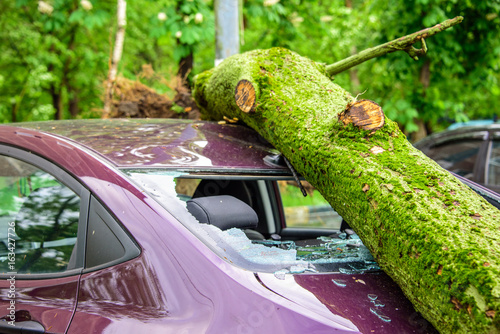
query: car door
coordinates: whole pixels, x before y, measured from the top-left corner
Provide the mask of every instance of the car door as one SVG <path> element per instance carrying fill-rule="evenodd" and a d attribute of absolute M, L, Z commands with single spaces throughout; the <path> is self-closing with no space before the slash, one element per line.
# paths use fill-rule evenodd
<path fill-rule="evenodd" d="M 442 167 L 456 174 L 478 183 L 485 184 L 484 172 L 488 133 L 484 130 L 479 132 L 463 133 L 455 135 L 446 136 L 437 139 L 429 145 L 423 147 L 417 146 L 422 152 L 435 161 Z"/>
<path fill-rule="evenodd" d="M 160 310 L 165 303 L 162 299 L 155 277 L 154 271 L 144 258 L 139 257 L 141 249 L 123 227 L 95 197 L 91 196 L 89 208 L 88 223 L 85 257 L 85 268 L 81 276 L 77 307 L 68 333 L 99 333 L 104 332 L 109 328 L 121 328 L 116 332 L 129 331 L 130 322 L 121 322 L 122 318 L 146 320 L 150 317 L 157 317 L 162 314 Z"/>
<path fill-rule="evenodd" d="M 289 180 L 287 181 L 275 181 L 276 188 L 274 192 L 278 199 L 277 204 L 277 209 L 281 212 L 280 217 L 282 217 L 280 236 L 290 240 L 309 238 L 313 239 L 318 237 L 335 233 L 341 229 L 343 219 L 331 206 L 313 186 L 306 181 L 301 181 L 301 184 L 309 194 L 305 197 L 295 180 Z"/>
<path fill-rule="evenodd" d="M 90 193 L 65 171 L 45 159 L 26 151 L 0 145 L 0 333 L 23 333 L 29 328 L 32 332 L 65 333 L 71 321 L 77 302 L 79 280 L 84 263 L 84 250 Z"/>

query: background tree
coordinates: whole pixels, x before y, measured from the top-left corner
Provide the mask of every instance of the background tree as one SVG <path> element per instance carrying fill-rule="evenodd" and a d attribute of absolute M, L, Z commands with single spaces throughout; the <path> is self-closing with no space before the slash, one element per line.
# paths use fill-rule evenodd
<path fill-rule="evenodd" d="M 192 70 L 194 62 L 194 54 L 198 46 L 204 42 L 209 41 L 212 48 L 213 47 L 214 31 L 213 9 L 203 0 L 183 0 L 179 1 L 165 1 L 163 5 L 162 11 L 154 14 L 150 21 L 155 25 L 150 34 L 153 38 L 157 38 L 164 42 L 170 43 L 173 38 L 176 42 L 173 53 L 173 59 L 178 66 L 177 74 L 184 80 Z"/>
<path fill-rule="evenodd" d="M 397 121 L 407 134 L 423 130 L 419 136 L 440 129 L 452 122 L 478 118 L 492 118 L 497 108 L 493 106 L 499 95 L 500 39 L 499 3 L 494 1 L 473 2 L 430 0 L 402 1 L 363 0 L 319 2 L 316 6 L 307 1 L 277 0 L 250 0 L 245 2 L 245 50 L 278 46 L 286 47 L 317 61 L 328 63 L 348 57 L 354 47 L 360 50 L 377 45 L 414 31 L 434 25 L 446 19 L 460 15 L 464 16 L 464 22 L 459 28 L 430 41 L 429 47 L 435 51 L 416 62 L 401 54 L 394 54 L 362 64 L 357 67 L 359 82 L 346 73 L 337 74 L 334 81 L 354 93 L 366 91 L 363 97 L 375 100 L 383 106 L 388 116 Z"/>
<path fill-rule="evenodd" d="M 454 121 L 492 117 L 500 94 L 498 82 L 500 78 L 499 1 L 389 0 L 340 0 L 320 1 L 298 0 L 243 0 L 243 26 L 241 51 L 283 46 L 319 62 L 331 63 L 350 56 L 354 48 L 362 50 L 459 15 L 465 16 L 461 27 L 429 41 L 429 47 L 435 51 L 416 62 L 403 54 L 392 54 L 360 65 L 356 68 L 358 80 L 347 72 L 335 75 L 335 82 L 355 94 L 365 92 L 362 97 L 377 101 L 391 117 L 409 134 L 422 130 L 421 134 L 441 129 Z M 3 51 L 0 55 L 0 118 L 2 122 L 77 117 L 99 117 L 102 108 L 103 84 L 107 77 L 117 0 L 51 0 L 39 1 L 17 0 L 0 2 L 1 16 L 0 44 Z M 128 79 L 138 80 L 173 99 L 176 94 L 175 85 L 170 84 L 177 74 L 198 73 L 213 67 L 215 56 L 212 0 L 144 0 L 127 2 L 127 35 L 118 74 Z M 147 65 L 148 71 L 143 71 L 143 65 Z"/>
<path fill-rule="evenodd" d="M 125 0 L 117 0 L 117 28 L 114 43 L 113 50 L 109 64 L 109 68 L 104 95 L 104 104 L 103 117 L 105 118 L 109 117 L 111 109 L 113 93 L 113 89 L 117 75 L 118 67 L 120 61 L 122 56 L 124 40 L 125 39 L 126 17 L 126 4 L 127 4 Z"/>
<path fill-rule="evenodd" d="M 376 99 L 383 106 L 389 118 L 397 121 L 408 132 L 413 132 L 423 128 L 422 136 L 433 130 L 440 129 L 440 124 L 477 118 L 493 118 L 498 112 L 496 105 L 500 92 L 498 84 L 500 61 L 500 17 L 500 3 L 495 1 L 483 1 L 479 2 L 430 0 L 402 1 L 386 1 L 374 0 L 371 7 L 375 11 L 379 21 L 385 23 L 377 28 L 378 33 L 373 36 L 372 43 L 376 44 L 418 29 L 436 24 L 445 19 L 459 15 L 464 16 L 464 22 L 458 27 L 445 34 L 440 34 L 429 40 L 428 47 L 434 51 L 423 57 L 415 64 L 410 58 L 393 55 L 360 66 L 360 78 L 379 77 L 383 73 L 382 80 L 371 81 L 366 96 Z"/>
<path fill-rule="evenodd" d="M 109 2 L 105 1 L 99 2 L 99 7 L 95 7 L 88 1 L 72 1 L 56 0 L 52 2 L 19 0 L 15 2 L 5 1 L 0 4 L 0 10 L 10 15 L 0 15 L 0 24 L 4 27 L 0 32 L 0 43 L 6 46 L 0 57 L 0 74 L 3 78 L 0 96 L 0 112 L 4 121 L 20 121 L 42 119 L 58 119 L 75 117 L 85 111 L 83 115 L 90 116 L 89 110 L 99 102 L 99 90 L 101 83 L 101 74 L 107 64 L 107 52 L 98 46 L 100 41 L 108 38 L 104 34 L 93 34 L 104 26 L 109 18 Z"/>

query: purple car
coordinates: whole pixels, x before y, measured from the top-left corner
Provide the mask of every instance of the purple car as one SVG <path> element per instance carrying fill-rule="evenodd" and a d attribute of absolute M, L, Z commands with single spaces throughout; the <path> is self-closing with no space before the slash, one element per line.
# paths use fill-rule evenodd
<path fill-rule="evenodd" d="M 396 284 L 380 269 L 368 250 L 348 225 L 304 179 L 296 178 L 274 149 L 254 131 L 242 126 L 177 120 L 128 119 L 124 120 L 83 120 L 14 124 L 0 127 L 0 333 L 304 333 L 434 333 L 434 327 L 418 314 Z M 482 194 L 498 205 L 500 197 L 470 182 Z"/>

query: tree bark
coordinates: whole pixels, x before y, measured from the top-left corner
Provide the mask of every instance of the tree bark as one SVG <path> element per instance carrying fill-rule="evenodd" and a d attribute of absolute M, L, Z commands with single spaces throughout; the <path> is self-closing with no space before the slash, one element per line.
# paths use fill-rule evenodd
<path fill-rule="evenodd" d="M 73 97 L 70 98 L 69 103 L 69 110 L 71 117 L 76 118 L 78 115 L 80 111 L 79 106 L 79 102 L 78 93 L 77 91 L 72 89 L 72 87 L 67 87 L 71 90 L 68 90 L 73 93 Z"/>
<path fill-rule="evenodd" d="M 75 89 L 73 85 L 73 80 L 71 80 L 71 76 L 72 72 L 71 67 L 73 61 L 72 57 L 67 57 L 63 67 L 62 77 L 61 84 L 66 88 L 66 92 L 68 97 L 68 102 L 69 110 L 70 114 L 73 118 L 77 116 L 79 112 L 78 101 L 78 93 Z M 76 35 L 78 30 L 76 24 L 69 32 L 69 41 L 67 45 L 68 50 L 73 51 L 75 47 L 75 43 Z M 74 8 L 73 11 L 77 9 L 78 8 Z M 61 112 L 61 117 L 63 116 Z"/>
<path fill-rule="evenodd" d="M 60 86 L 61 85 L 57 85 L 53 82 L 50 86 L 50 90 L 52 99 L 52 104 L 55 111 L 54 118 L 56 120 L 61 120 L 62 118 L 63 101 L 62 94 L 62 90 Z"/>
<path fill-rule="evenodd" d="M 282 48 L 257 50 L 228 58 L 217 67 L 195 77 L 194 95 L 206 120 L 238 119 L 257 131 L 278 149 L 307 180 L 317 188 L 333 207 L 356 231 L 382 268 L 398 283 L 415 307 L 443 333 L 470 332 L 492 333 L 500 330 L 500 212 L 486 201 L 411 145 L 395 123 L 384 116 L 374 103 L 365 101 L 361 108 L 353 96 L 330 80 L 324 66 Z M 376 126 L 368 129 L 352 120 L 352 114 L 363 115 L 363 110 L 372 110 L 364 117 L 358 117 Z M 353 106 L 363 109 L 353 113 Z M 352 121 L 344 121 L 350 113 Z"/>
<path fill-rule="evenodd" d="M 430 62 L 427 58 L 420 70 L 419 81 L 422 86 L 422 92 L 421 97 L 422 101 L 426 99 L 426 93 L 428 88 L 430 84 L 430 78 L 431 74 L 430 69 Z M 424 138 L 428 135 L 426 125 L 424 120 L 418 118 L 414 118 L 414 123 L 418 126 L 418 130 L 410 134 L 410 138 L 412 142 L 416 142 Z"/>
<path fill-rule="evenodd" d="M 182 81 L 182 85 L 188 88 L 189 88 L 189 84 L 187 78 L 193 67 L 193 54 L 191 51 L 191 53 L 184 57 L 179 61 L 179 67 L 177 75 Z"/>
<path fill-rule="evenodd" d="M 359 91 L 360 81 L 358 76 L 357 69 L 352 68 L 349 70 L 349 74 L 353 92 L 358 93 Z M 345 2 L 345 6 L 350 10 L 354 9 L 353 8 L 353 5 L 352 0 L 346 0 Z M 354 44 L 354 46 L 352 46 L 350 54 L 352 56 L 357 54 L 357 48 Z"/>
<path fill-rule="evenodd" d="M 121 59 L 125 35 L 126 19 L 126 0 L 117 0 L 117 30 L 115 38 L 115 43 L 112 56 L 110 60 L 110 67 L 109 69 L 104 98 L 104 107 L 102 117 L 104 118 L 108 118 L 111 112 L 113 92 L 114 84 L 116 79 L 118 66 L 119 62 Z"/>

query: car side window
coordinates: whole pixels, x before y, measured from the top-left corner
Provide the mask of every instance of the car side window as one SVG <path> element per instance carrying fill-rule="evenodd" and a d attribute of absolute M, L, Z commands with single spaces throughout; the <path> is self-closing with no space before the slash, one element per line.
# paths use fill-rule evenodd
<path fill-rule="evenodd" d="M 441 167 L 457 174 L 471 180 L 474 180 L 474 168 L 480 148 L 483 142 L 479 140 L 469 140 L 465 141 L 459 141 L 434 147 L 424 152 L 427 156 L 436 161 Z"/>
<path fill-rule="evenodd" d="M 500 141 L 493 141 L 492 143 L 490 157 L 488 163 L 488 167 L 487 174 L 488 180 L 487 185 L 496 185 L 500 186 Z"/>
<path fill-rule="evenodd" d="M 50 174 L 26 162 L 10 157 L 0 155 L 0 273 L 15 272 L 22 274 L 56 273 L 75 268 L 76 246 L 80 209 L 80 198 L 70 189 Z"/>
<path fill-rule="evenodd" d="M 308 194 L 305 198 L 300 189 L 294 181 L 278 181 L 278 185 L 285 216 L 285 219 L 287 227 L 298 227 L 336 229 L 340 229 L 342 218 L 330 205 L 317 190 L 312 187 L 308 182 L 302 181 L 302 182 Z"/>
<path fill-rule="evenodd" d="M 86 268 L 84 272 L 87 272 L 103 268 L 132 259 L 140 254 L 140 249 L 117 221 L 108 211 L 96 198 L 92 196 L 90 201 L 86 243 L 85 264 Z"/>

